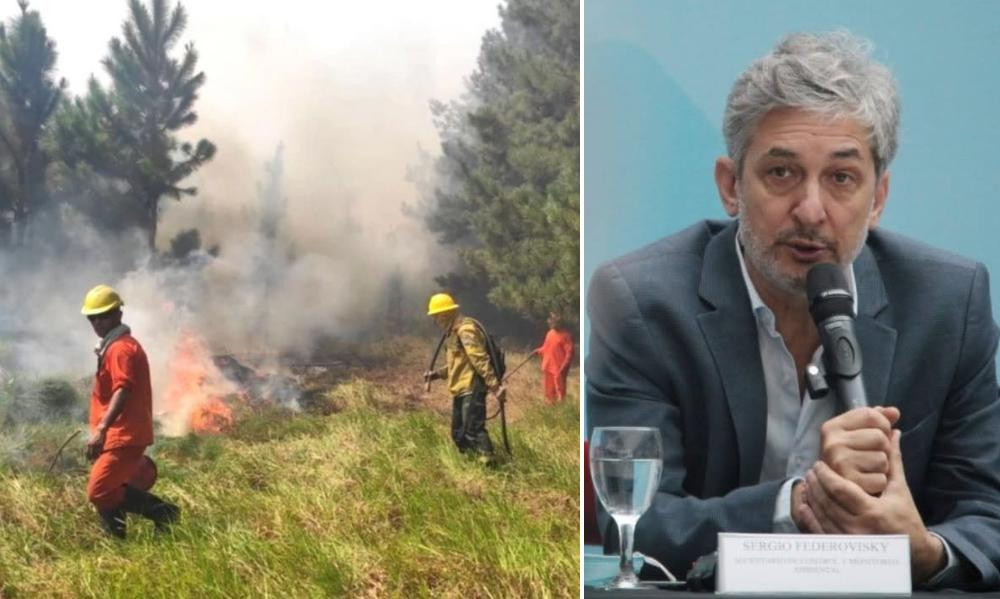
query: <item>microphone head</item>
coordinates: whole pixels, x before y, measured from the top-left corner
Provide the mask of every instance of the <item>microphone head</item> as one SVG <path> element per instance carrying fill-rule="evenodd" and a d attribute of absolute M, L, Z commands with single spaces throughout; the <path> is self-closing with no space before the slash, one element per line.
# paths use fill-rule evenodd
<path fill-rule="evenodd" d="M 838 265 L 831 263 L 821 263 L 812 267 L 807 274 L 806 285 L 811 314 L 815 322 L 820 323 L 832 316 L 838 315 L 847 316 L 853 318 L 853 297 L 849 290 L 846 278 Z"/>

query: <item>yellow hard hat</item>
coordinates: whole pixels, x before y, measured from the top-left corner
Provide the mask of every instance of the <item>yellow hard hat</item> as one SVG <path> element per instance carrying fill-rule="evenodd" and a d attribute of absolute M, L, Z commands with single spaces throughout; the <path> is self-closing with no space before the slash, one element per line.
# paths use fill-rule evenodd
<path fill-rule="evenodd" d="M 449 294 L 443 293 L 438 293 L 433 295 L 430 299 L 428 307 L 428 315 L 432 315 L 452 310 L 458 309 L 459 305 L 455 303 L 453 299 Z"/>
<path fill-rule="evenodd" d="M 119 295 L 114 289 L 104 284 L 95 286 L 86 295 L 81 309 L 81 313 L 87 316 L 101 314 L 123 306 L 124 304 Z"/>

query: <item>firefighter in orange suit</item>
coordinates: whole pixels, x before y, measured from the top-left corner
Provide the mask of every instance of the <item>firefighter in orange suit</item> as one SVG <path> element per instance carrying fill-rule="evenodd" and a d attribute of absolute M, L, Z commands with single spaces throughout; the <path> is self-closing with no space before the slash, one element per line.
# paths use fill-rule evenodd
<path fill-rule="evenodd" d="M 136 481 L 142 478 L 142 470 L 149 461 L 143 452 L 153 441 L 152 398 L 148 360 L 141 346 L 122 322 L 122 300 L 115 290 L 105 285 L 98 285 L 87 293 L 81 311 L 88 319 L 100 341 L 94 349 L 97 356 L 97 370 L 90 402 L 90 436 L 87 445 L 87 456 L 93 463 L 87 488 L 88 498 L 95 506 L 105 530 L 114 537 L 124 538 L 126 533 L 125 516 L 127 512 L 136 513 L 154 521 L 157 530 L 162 531 L 179 517 L 179 508 L 147 492 Z"/>
<path fill-rule="evenodd" d="M 561 320 L 556 313 L 551 312 L 547 321 L 549 328 L 541 347 L 534 351 L 541 356 L 541 369 L 543 374 L 544 394 L 547 403 L 552 404 L 565 399 L 567 375 L 574 355 L 574 344 L 571 334 L 561 328 Z"/>
<path fill-rule="evenodd" d="M 492 392 L 501 402 L 506 395 L 506 390 L 494 372 L 486 347 L 485 331 L 478 322 L 459 313 L 458 306 L 449 294 L 441 293 L 432 296 L 429 302 L 428 313 L 446 335 L 447 364 L 438 370 L 425 372 L 424 380 L 447 379 L 449 391 L 453 397 L 452 436 L 454 442 L 460 451 L 476 451 L 488 457 L 493 456 L 493 445 L 485 428 L 487 391 Z"/>

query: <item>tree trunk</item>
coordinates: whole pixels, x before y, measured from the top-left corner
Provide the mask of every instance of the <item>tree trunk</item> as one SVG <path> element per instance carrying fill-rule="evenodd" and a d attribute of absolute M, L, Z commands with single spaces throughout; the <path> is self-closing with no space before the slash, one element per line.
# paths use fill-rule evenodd
<path fill-rule="evenodd" d="M 28 191 L 22 176 L 18 176 L 18 187 L 15 191 L 15 198 L 12 213 L 12 221 L 11 225 L 12 235 L 11 237 L 12 245 L 16 247 L 24 247 L 26 239 L 26 230 L 28 218 L 28 211 L 27 207 L 28 197 Z"/>
<path fill-rule="evenodd" d="M 12 230 L 11 241 L 13 247 L 23 247 L 25 240 L 25 236 L 26 216 L 20 209 L 16 208 L 13 212 L 13 219 L 11 225 L 11 232 Z"/>
<path fill-rule="evenodd" d="M 12 223 L 13 214 L 11 210 L 10 214 L 12 220 L 8 221 L 8 211 L 0 211 L 0 247 L 14 247 L 13 236 L 13 221 Z"/>
<path fill-rule="evenodd" d="M 14 162 L 16 177 L 16 185 L 13 195 L 12 218 L 11 229 L 12 233 L 11 238 L 12 245 L 15 247 L 23 247 L 25 240 L 25 234 L 24 230 L 27 222 L 27 210 L 28 196 L 26 166 L 20 156 L 16 156 Z"/>
<path fill-rule="evenodd" d="M 152 255 L 156 253 L 156 240 L 158 221 L 158 212 L 157 208 L 158 204 L 158 198 L 149 198 L 147 201 L 148 212 L 147 216 L 148 220 L 147 226 L 148 242 L 149 249 Z"/>

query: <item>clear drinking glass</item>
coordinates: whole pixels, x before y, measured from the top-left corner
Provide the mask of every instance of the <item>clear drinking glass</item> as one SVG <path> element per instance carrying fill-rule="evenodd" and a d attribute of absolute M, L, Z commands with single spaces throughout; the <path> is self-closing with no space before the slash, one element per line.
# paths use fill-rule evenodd
<path fill-rule="evenodd" d="M 662 445 L 659 429 L 644 427 L 597 427 L 593 431 L 590 441 L 590 462 L 592 482 L 597 495 L 602 504 L 618 525 L 620 545 L 620 573 L 606 588 L 612 589 L 627 588 L 643 588 L 633 568 L 633 541 L 635 524 L 650 505 L 658 487 L 662 470 Z"/>

